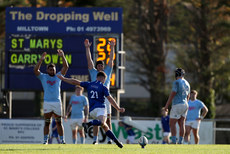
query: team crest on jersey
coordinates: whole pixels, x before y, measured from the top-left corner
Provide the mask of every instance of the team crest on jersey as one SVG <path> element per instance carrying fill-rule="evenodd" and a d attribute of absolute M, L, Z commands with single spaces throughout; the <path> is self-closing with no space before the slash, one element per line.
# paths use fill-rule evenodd
<path fill-rule="evenodd" d="M 94 88 L 98 89 L 98 86 L 94 85 L 91 85 L 92 88 Z"/>
<path fill-rule="evenodd" d="M 51 86 L 55 84 L 56 83 L 56 79 L 55 81 L 49 81 L 48 79 L 47 84 L 50 84 Z"/>

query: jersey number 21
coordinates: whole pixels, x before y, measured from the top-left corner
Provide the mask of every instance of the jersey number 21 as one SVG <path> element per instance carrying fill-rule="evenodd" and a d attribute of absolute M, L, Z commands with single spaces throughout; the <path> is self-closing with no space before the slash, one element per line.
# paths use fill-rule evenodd
<path fill-rule="evenodd" d="M 91 97 L 92 98 L 94 98 L 92 99 L 96 98 L 98 99 L 98 95 L 97 91 L 95 91 L 91 90 L 90 93 L 92 94 Z"/>

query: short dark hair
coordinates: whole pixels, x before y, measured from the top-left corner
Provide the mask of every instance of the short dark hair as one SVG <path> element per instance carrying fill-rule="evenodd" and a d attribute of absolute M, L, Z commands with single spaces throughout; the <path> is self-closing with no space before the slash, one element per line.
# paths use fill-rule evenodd
<path fill-rule="evenodd" d="M 185 73 L 185 71 L 181 68 L 177 68 L 175 71 L 175 77 L 184 77 Z"/>
<path fill-rule="evenodd" d="M 55 67 L 55 64 L 52 63 L 47 65 L 47 69 L 51 67 Z"/>
<path fill-rule="evenodd" d="M 96 63 L 96 67 L 97 69 L 97 65 L 100 64 L 104 65 L 104 62 L 102 61 L 97 61 Z"/>
<path fill-rule="evenodd" d="M 101 71 L 97 73 L 97 77 L 103 76 L 101 77 L 107 78 L 107 75 L 102 71 Z"/>

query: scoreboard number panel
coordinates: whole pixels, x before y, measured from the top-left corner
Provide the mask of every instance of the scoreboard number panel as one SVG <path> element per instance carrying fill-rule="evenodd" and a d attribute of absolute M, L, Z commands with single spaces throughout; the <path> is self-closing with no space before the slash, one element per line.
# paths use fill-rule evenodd
<path fill-rule="evenodd" d="M 118 76 L 117 63 L 118 65 L 117 50 L 118 52 L 120 48 L 119 43 L 119 36 L 114 35 L 110 35 L 108 36 L 94 36 L 94 56 L 93 54 L 94 63 L 97 61 L 103 61 L 106 66 L 108 64 L 111 51 L 111 46 L 110 48 L 109 42 L 111 42 L 113 38 L 114 39 L 116 44 L 115 43 L 114 52 L 114 63 L 112 72 L 110 80 L 110 86 L 113 90 L 114 87 L 115 89 L 119 88 L 119 85 L 117 81 L 119 80 Z"/>

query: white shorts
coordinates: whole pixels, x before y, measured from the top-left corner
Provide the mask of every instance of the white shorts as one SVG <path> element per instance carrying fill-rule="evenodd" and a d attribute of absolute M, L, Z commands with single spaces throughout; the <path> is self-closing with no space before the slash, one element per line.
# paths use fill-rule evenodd
<path fill-rule="evenodd" d="M 83 119 L 82 118 L 78 119 L 70 119 L 70 126 L 72 130 L 76 130 L 76 125 L 77 127 L 78 125 L 79 129 L 83 129 L 82 128 Z"/>
<path fill-rule="evenodd" d="M 192 121 L 186 121 L 185 124 L 187 126 L 189 126 L 195 129 L 199 129 L 200 125 L 200 120 L 198 121 L 199 120 L 194 120 Z"/>
<path fill-rule="evenodd" d="M 129 142 L 129 144 L 134 144 L 135 136 L 128 136 L 127 139 Z"/>
<path fill-rule="evenodd" d="M 46 113 L 54 112 L 56 114 L 60 116 L 62 116 L 62 106 L 61 102 L 44 102 L 43 107 L 43 112 Z"/>
<path fill-rule="evenodd" d="M 107 117 L 106 113 L 106 109 L 104 108 L 96 108 L 90 112 L 90 116 L 94 119 L 97 119 L 97 117 L 102 116 L 100 115 Z"/>
<path fill-rule="evenodd" d="M 163 137 L 171 136 L 171 133 L 169 132 L 163 132 Z"/>
<path fill-rule="evenodd" d="M 107 114 L 111 114 L 111 104 L 106 97 L 105 100 L 106 110 Z"/>
<path fill-rule="evenodd" d="M 182 115 L 185 119 L 187 114 L 188 109 L 188 105 L 186 102 L 185 104 L 181 104 L 173 105 L 172 106 L 170 113 L 170 118 L 175 119 L 180 119 Z"/>

